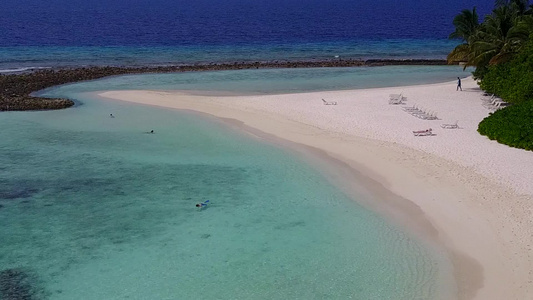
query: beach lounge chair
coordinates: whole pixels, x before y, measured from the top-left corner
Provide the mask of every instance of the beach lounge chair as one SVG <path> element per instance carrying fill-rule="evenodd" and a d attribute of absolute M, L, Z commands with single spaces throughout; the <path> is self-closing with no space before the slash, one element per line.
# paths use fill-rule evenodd
<path fill-rule="evenodd" d="M 495 94 L 491 94 L 490 97 L 486 97 L 482 98 L 482 105 L 486 106 L 487 105 L 492 105 L 496 103 L 497 102 L 499 102 L 504 101 L 496 95 Z"/>
<path fill-rule="evenodd" d="M 508 103 L 503 101 L 499 101 L 497 102 L 491 107 L 489 107 L 489 109 L 494 110 L 498 110 L 508 106 L 509 105 L 511 104 Z"/>
<path fill-rule="evenodd" d="M 458 121 L 457 121 L 453 124 L 441 124 L 441 127 L 445 129 L 455 129 L 459 128 L 458 125 Z"/>
<path fill-rule="evenodd" d="M 418 112 L 413 112 L 410 114 L 420 119 L 426 119 L 427 115 L 426 116 L 426 112 L 422 111 Z"/>
<path fill-rule="evenodd" d="M 410 112 L 410 114 L 416 117 L 424 120 L 428 118 L 430 114 L 430 111 L 426 110 L 417 110 L 419 111 L 414 111 Z"/>
<path fill-rule="evenodd" d="M 482 105 L 489 109 L 493 107 L 495 105 L 500 102 L 502 102 L 502 100 L 496 97 L 491 97 L 489 100 L 483 101 Z"/>
<path fill-rule="evenodd" d="M 403 108 L 401 109 L 407 112 L 417 111 L 419 110 L 417 105 L 415 104 L 412 106 L 401 107 Z"/>
<path fill-rule="evenodd" d="M 401 97 L 396 99 L 391 99 L 389 100 L 389 104 L 396 105 L 400 104 L 404 104 L 404 102 L 406 98 L 405 97 Z"/>
<path fill-rule="evenodd" d="M 438 112 L 432 111 L 434 112 L 429 112 L 427 113 L 425 118 L 423 119 L 428 120 L 438 120 L 437 113 Z"/>
<path fill-rule="evenodd" d="M 324 105 L 337 105 L 337 102 L 333 101 L 327 101 L 323 99 L 322 100 Z"/>
<path fill-rule="evenodd" d="M 482 99 L 483 102 L 489 102 L 493 100 L 495 98 L 496 98 L 498 97 L 494 94 L 485 94 L 483 98 Z"/>
<path fill-rule="evenodd" d="M 423 108 L 421 107 L 417 107 L 413 108 L 408 108 L 403 110 L 412 115 L 420 114 L 423 114 L 424 112 Z"/>
<path fill-rule="evenodd" d="M 403 96 L 403 92 L 399 94 L 390 94 L 389 97 L 390 100 L 406 100 L 406 97 Z"/>
<path fill-rule="evenodd" d="M 429 136 L 433 135 L 432 133 L 432 129 L 430 128 L 426 130 L 414 131 L 413 132 L 414 136 Z"/>
<path fill-rule="evenodd" d="M 389 104 L 404 104 L 402 103 L 408 99 L 401 94 L 390 94 L 389 97 Z"/>
<path fill-rule="evenodd" d="M 436 112 L 420 108 L 414 107 L 404 107 L 403 110 L 416 117 L 425 120 L 438 120 L 437 114 Z"/>
<path fill-rule="evenodd" d="M 482 105 L 488 109 L 492 110 L 496 110 L 501 109 L 511 104 L 507 102 L 506 102 L 494 95 L 489 99 L 487 100 L 483 100 L 483 101 Z"/>

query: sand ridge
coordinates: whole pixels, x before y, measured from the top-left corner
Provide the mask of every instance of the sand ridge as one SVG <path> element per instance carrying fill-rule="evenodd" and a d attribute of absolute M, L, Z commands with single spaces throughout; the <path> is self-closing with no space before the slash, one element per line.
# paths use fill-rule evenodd
<path fill-rule="evenodd" d="M 457 261 L 455 266 L 460 299 L 524 299 L 533 298 L 533 164 L 533 152 L 508 147 L 489 140 L 476 132 L 478 123 L 491 112 L 481 105 L 482 93 L 472 78 L 463 80 L 463 92 L 455 91 L 455 82 L 425 85 L 344 91 L 332 91 L 295 94 L 239 96 L 193 95 L 177 91 L 113 91 L 98 93 L 101 97 L 163 107 L 203 112 L 217 117 L 237 120 L 248 126 L 280 138 L 318 149 L 362 172 L 394 193 L 411 201 L 421 209 L 436 229 L 442 243 L 462 256 L 473 258 L 480 268 Z M 388 95 L 399 93 L 407 97 L 407 106 L 417 105 L 437 113 L 439 120 L 422 120 L 403 111 L 400 105 L 388 105 Z M 433 136 L 415 137 L 411 131 L 432 128 Z M 441 129 L 440 124 L 458 121 L 459 129 Z M 321 100 L 336 101 L 338 105 L 324 105 Z M 476 279 L 476 273 L 481 273 L 482 277 Z"/>

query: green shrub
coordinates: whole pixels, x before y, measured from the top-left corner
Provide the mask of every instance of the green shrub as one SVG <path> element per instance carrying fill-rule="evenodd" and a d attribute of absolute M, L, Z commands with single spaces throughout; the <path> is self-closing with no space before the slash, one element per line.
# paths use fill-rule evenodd
<path fill-rule="evenodd" d="M 512 103 L 519 103 L 533 99 L 533 38 L 528 43 L 519 54 L 514 57 L 511 61 L 491 66 L 486 71 L 480 84 L 481 88 L 486 91 L 497 95 L 506 101 Z"/>
<path fill-rule="evenodd" d="M 527 101 L 497 111 L 481 121 L 478 127 L 478 132 L 483 135 L 486 135 L 489 139 L 498 141 L 500 143 L 508 145 L 512 147 L 520 148 L 528 150 L 533 150 L 533 101 Z"/>
<path fill-rule="evenodd" d="M 487 66 L 477 66 L 473 72 L 472 73 L 474 79 L 480 79 L 482 80 L 488 72 L 489 70 Z"/>

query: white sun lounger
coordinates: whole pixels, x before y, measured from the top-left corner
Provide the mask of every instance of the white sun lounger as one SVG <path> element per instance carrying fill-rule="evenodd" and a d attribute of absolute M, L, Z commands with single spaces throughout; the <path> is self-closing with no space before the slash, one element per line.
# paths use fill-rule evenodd
<path fill-rule="evenodd" d="M 496 97 L 492 97 L 491 99 L 483 102 L 482 105 L 486 107 L 487 108 L 491 108 L 498 103 L 503 102 L 502 100 Z"/>
<path fill-rule="evenodd" d="M 323 99 L 322 100 L 324 105 L 337 105 L 337 102 L 333 101 L 329 102 L 331 101 L 327 101 Z"/>
<path fill-rule="evenodd" d="M 506 102 L 499 98 L 494 95 L 489 99 L 483 101 L 482 105 L 488 109 L 492 110 L 496 110 L 501 109 L 511 104 L 507 102 Z"/>
<path fill-rule="evenodd" d="M 403 110 L 407 112 L 419 111 L 419 109 L 417 105 L 415 103 L 415 105 L 407 107 L 402 107 L 402 111 Z"/>
<path fill-rule="evenodd" d="M 390 100 L 397 100 L 401 99 L 406 100 L 406 97 L 403 96 L 403 92 L 399 94 L 390 94 L 389 97 Z"/>
<path fill-rule="evenodd" d="M 500 102 L 497 102 L 491 107 L 488 109 L 497 110 L 501 109 L 510 105 L 509 103 L 502 101 L 498 101 Z"/>
<path fill-rule="evenodd" d="M 401 97 L 396 99 L 391 99 L 389 100 L 389 104 L 397 105 L 398 104 L 404 104 L 404 102 L 406 99 L 405 97 Z"/>
<path fill-rule="evenodd" d="M 438 120 L 437 113 L 437 112 L 432 111 L 434 112 L 430 112 L 426 113 L 426 115 L 424 119 L 427 120 Z"/>
<path fill-rule="evenodd" d="M 390 94 L 389 97 L 389 104 L 404 104 L 402 103 L 408 99 L 401 94 Z"/>
<path fill-rule="evenodd" d="M 414 136 L 429 136 L 433 135 L 432 133 L 432 129 L 430 128 L 426 130 L 417 131 L 413 131 Z"/>
<path fill-rule="evenodd" d="M 489 102 L 498 97 L 494 94 L 489 94 L 491 95 L 487 95 L 484 97 L 482 99 L 483 102 Z"/>
<path fill-rule="evenodd" d="M 458 121 L 457 121 L 453 124 L 441 124 L 441 127 L 445 129 L 455 129 L 459 128 L 458 123 Z"/>
<path fill-rule="evenodd" d="M 389 97 L 389 99 L 397 99 L 401 97 L 403 95 L 401 94 L 390 94 Z"/>

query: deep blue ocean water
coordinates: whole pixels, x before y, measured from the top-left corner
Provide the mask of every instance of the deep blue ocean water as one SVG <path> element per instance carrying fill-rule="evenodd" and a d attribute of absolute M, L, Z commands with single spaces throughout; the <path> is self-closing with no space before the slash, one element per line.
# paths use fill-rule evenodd
<path fill-rule="evenodd" d="M 447 40 L 447 36 L 453 31 L 452 18 L 463 9 L 477 6 L 480 16 L 489 13 L 493 5 L 491 0 L 456 0 L 442 1 L 408 0 L 404 1 L 390 0 L 231 0 L 225 1 L 203 0 L 136 0 L 69 0 L 1 0 L 0 5 L 0 69 L 16 68 L 91 65 L 154 65 L 199 62 L 295 59 L 327 59 L 337 55 L 344 58 L 443 58 L 459 42 Z"/>

